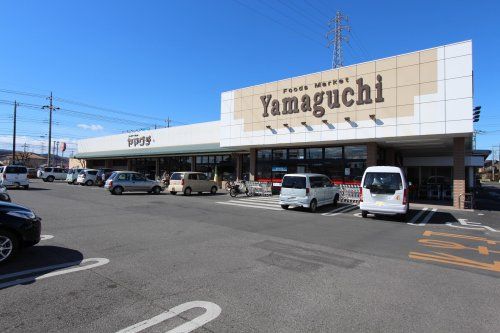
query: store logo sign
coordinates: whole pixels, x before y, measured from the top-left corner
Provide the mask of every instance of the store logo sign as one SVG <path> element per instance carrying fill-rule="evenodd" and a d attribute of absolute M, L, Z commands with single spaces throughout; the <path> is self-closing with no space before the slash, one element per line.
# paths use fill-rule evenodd
<path fill-rule="evenodd" d="M 372 97 L 371 88 L 368 84 L 364 84 L 362 77 L 356 80 L 358 94 L 355 101 L 355 90 L 351 87 L 346 87 L 341 91 L 337 89 L 316 92 L 311 99 L 311 96 L 307 94 L 302 95 L 299 103 L 299 98 L 295 96 L 282 98 L 281 103 L 270 94 L 259 97 L 263 106 L 263 117 L 267 117 L 271 115 L 275 116 L 283 114 L 292 114 L 302 112 L 312 112 L 314 116 L 320 118 L 324 116 L 325 112 L 325 108 L 322 104 L 326 98 L 328 109 L 341 108 L 340 101 L 346 107 L 350 107 L 355 103 L 359 105 L 369 104 L 373 103 Z M 375 87 L 375 102 L 380 103 L 384 101 L 381 75 L 377 75 Z M 296 89 L 284 89 L 284 93 L 300 90 L 298 91 L 308 90 L 309 86 L 303 86 Z M 325 87 L 331 84 L 331 80 L 328 84 L 324 82 L 316 83 L 315 88 Z M 332 80 L 335 85 L 338 80 Z M 349 82 L 347 78 L 345 82 Z"/>
<path fill-rule="evenodd" d="M 150 135 L 148 136 L 139 136 L 138 134 L 128 135 L 128 147 L 135 147 L 140 146 L 140 147 L 144 146 L 148 146 L 151 144 L 152 140 Z"/>

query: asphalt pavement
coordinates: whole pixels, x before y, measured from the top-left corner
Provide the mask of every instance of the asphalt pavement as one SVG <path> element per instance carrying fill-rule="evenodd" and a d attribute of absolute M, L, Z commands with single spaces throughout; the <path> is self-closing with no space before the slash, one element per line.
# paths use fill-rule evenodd
<path fill-rule="evenodd" d="M 230 198 L 227 194 L 182 196 L 132 193 L 114 197 L 102 188 L 33 181 L 30 191 L 10 190 L 13 200 L 34 209 L 42 218 L 44 240 L 34 247 L 24 251 L 13 261 L 0 267 L 0 332 L 191 332 L 500 332 L 500 326 L 500 243 L 500 213 L 494 209 L 481 211 L 459 211 L 422 207 L 413 209 L 406 222 L 372 216 L 363 220 L 356 205 L 325 206 L 313 214 L 301 209 L 281 210 L 275 197 Z"/>

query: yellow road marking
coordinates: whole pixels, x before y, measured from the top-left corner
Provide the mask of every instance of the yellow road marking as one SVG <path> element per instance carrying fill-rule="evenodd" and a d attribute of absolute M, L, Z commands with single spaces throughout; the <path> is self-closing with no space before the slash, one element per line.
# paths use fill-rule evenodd
<path fill-rule="evenodd" d="M 500 272 L 500 261 L 493 261 L 493 263 L 485 263 L 464 258 L 444 253 L 436 252 L 431 252 L 435 254 L 432 254 L 416 252 L 410 252 L 409 258 L 417 260 L 431 261 L 450 264 L 459 266 L 470 267 L 485 270 L 496 272 Z"/>
<path fill-rule="evenodd" d="M 423 236 L 440 236 L 454 238 L 466 239 L 470 240 L 481 241 L 488 243 L 486 244 L 494 245 L 498 244 L 498 241 L 488 239 L 483 237 L 479 237 L 460 234 L 448 233 L 438 232 L 428 230 L 424 231 Z"/>

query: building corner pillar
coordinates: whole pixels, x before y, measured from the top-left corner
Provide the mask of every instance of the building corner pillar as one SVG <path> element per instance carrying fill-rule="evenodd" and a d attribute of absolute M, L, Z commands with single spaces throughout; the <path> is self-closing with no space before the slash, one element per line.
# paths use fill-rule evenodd
<path fill-rule="evenodd" d="M 457 137 L 453 139 L 453 208 L 464 208 L 464 202 L 466 189 L 465 174 L 465 138 L 461 137 Z"/>
<path fill-rule="evenodd" d="M 256 169 L 256 149 L 251 147 L 249 157 L 250 157 L 249 174 L 249 180 L 251 181 L 255 181 Z"/>
<path fill-rule="evenodd" d="M 194 172 L 196 171 L 196 156 L 191 156 L 192 163 L 191 164 L 191 171 Z"/>
<path fill-rule="evenodd" d="M 377 160 L 378 152 L 377 154 L 378 146 L 376 142 L 370 142 L 366 144 L 367 148 L 367 155 L 366 166 L 368 167 L 377 165 Z"/>

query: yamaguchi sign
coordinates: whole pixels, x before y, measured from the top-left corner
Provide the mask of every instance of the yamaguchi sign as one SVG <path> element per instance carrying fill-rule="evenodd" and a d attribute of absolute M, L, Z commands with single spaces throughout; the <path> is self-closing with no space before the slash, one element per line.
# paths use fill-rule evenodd
<path fill-rule="evenodd" d="M 302 112 L 311 112 L 315 117 L 320 118 L 325 115 L 325 108 L 323 104 L 326 98 L 326 106 L 330 109 L 341 108 L 341 103 L 346 107 L 350 107 L 355 103 L 358 105 L 370 104 L 374 102 L 379 103 L 384 102 L 382 83 L 382 76 L 377 74 L 374 95 L 375 99 L 372 99 L 372 88 L 363 82 L 363 78 L 360 78 L 355 81 L 357 85 L 357 96 L 355 96 L 355 92 L 353 88 L 348 86 L 341 91 L 338 89 L 317 91 L 312 97 L 309 94 L 305 93 L 299 98 L 295 96 L 285 97 L 280 101 L 274 98 L 271 94 L 260 96 L 263 108 L 262 117 L 268 117 L 269 115 L 276 116 L 283 114 L 290 114 Z M 344 83 L 349 83 L 349 78 L 334 80 L 324 82 L 314 83 L 314 89 L 323 88 Z M 283 93 L 290 93 L 309 90 L 309 86 L 306 85 L 298 87 L 283 89 Z"/>
<path fill-rule="evenodd" d="M 148 146 L 151 144 L 152 140 L 150 135 L 146 136 L 141 136 L 137 134 L 133 134 L 128 136 L 128 147 L 135 147 L 140 146 L 138 147 Z"/>

